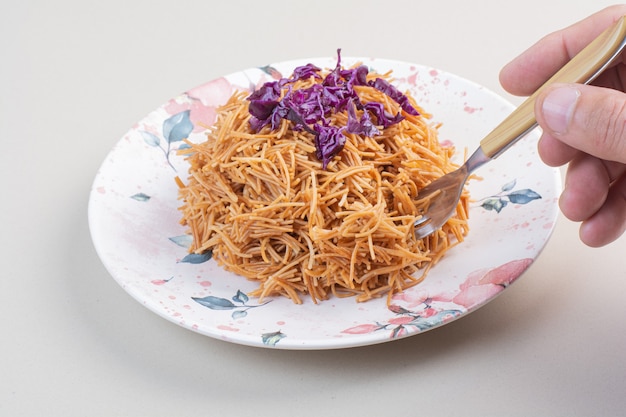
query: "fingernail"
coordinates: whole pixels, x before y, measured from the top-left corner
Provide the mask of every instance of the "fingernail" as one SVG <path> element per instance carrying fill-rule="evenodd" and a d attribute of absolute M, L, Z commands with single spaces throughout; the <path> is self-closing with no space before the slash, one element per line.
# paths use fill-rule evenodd
<path fill-rule="evenodd" d="M 576 104 L 581 94 L 577 88 L 568 86 L 566 87 L 558 87 L 549 92 L 542 104 L 542 111 L 545 122 L 547 126 L 553 133 L 562 134 L 566 133 L 571 120 L 573 116 Z"/>

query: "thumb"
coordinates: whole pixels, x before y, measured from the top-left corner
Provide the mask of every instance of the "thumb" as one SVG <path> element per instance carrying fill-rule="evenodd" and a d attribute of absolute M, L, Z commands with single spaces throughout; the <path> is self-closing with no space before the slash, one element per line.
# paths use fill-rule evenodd
<path fill-rule="evenodd" d="M 601 159 L 626 163 L 626 94 L 612 89 L 576 84 L 553 84 L 538 96 L 535 106 L 535 113 L 537 121 L 544 131 L 565 144 Z"/>

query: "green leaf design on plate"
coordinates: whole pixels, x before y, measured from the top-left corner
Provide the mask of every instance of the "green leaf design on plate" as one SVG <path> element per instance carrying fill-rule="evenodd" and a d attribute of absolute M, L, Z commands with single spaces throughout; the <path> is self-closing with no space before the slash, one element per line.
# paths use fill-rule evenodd
<path fill-rule="evenodd" d="M 183 235 L 182 235 L 171 237 L 168 239 L 177 245 L 184 248 L 189 248 L 191 245 L 193 241 L 193 237 L 191 235 L 185 234 Z"/>
<path fill-rule="evenodd" d="M 190 110 L 185 110 L 170 117 L 163 122 L 163 135 L 169 143 L 178 142 L 188 138 L 194 127 L 190 119 Z"/>
<path fill-rule="evenodd" d="M 232 297 L 233 301 L 243 304 L 247 303 L 249 301 L 249 297 L 244 293 L 240 290 L 238 290 L 236 295 Z"/>
<path fill-rule="evenodd" d="M 245 318 L 248 314 L 247 310 L 237 310 L 232 313 L 231 317 L 236 320 L 238 319 Z"/>
<path fill-rule="evenodd" d="M 141 135 L 145 143 L 149 145 L 149 146 L 156 147 L 160 145 L 160 138 L 151 132 L 140 130 L 139 132 Z"/>
<path fill-rule="evenodd" d="M 244 318 L 248 315 L 248 311 L 255 308 L 261 307 L 271 302 L 271 300 L 267 301 L 262 304 L 252 305 L 248 305 L 249 298 L 248 295 L 238 289 L 237 292 L 232 298 L 233 302 L 225 298 L 211 296 L 207 296 L 202 298 L 192 297 L 193 300 L 200 304 L 213 310 L 232 310 L 236 309 L 231 316 L 235 320 Z"/>
<path fill-rule="evenodd" d="M 487 210 L 493 210 L 499 213 L 508 203 L 507 201 L 502 199 L 503 198 L 488 198 L 481 203 L 481 207 Z"/>
<path fill-rule="evenodd" d="M 513 180 L 503 185 L 500 192 L 494 195 L 486 197 L 479 201 L 480 205 L 483 209 L 499 213 L 510 203 L 523 205 L 542 198 L 540 194 L 533 190 L 528 188 L 514 191 L 513 190 L 517 183 L 517 180 Z"/>
<path fill-rule="evenodd" d="M 276 331 L 278 332 L 265 333 L 261 335 L 263 344 L 270 346 L 275 346 L 281 340 L 287 336 L 280 331 Z"/>
<path fill-rule="evenodd" d="M 236 308 L 237 306 L 227 299 L 213 296 L 205 296 L 207 297 L 200 298 L 192 297 L 192 301 L 193 300 L 200 304 L 213 310 L 230 310 Z"/>
<path fill-rule="evenodd" d="M 501 191 L 504 192 L 506 192 L 511 190 L 515 187 L 517 180 L 515 179 L 507 183 L 501 187 Z"/>
<path fill-rule="evenodd" d="M 515 204 L 526 204 L 532 201 L 537 199 L 541 199 L 541 195 L 534 191 L 530 189 L 524 189 L 508 193 L 507 197 L 509 201 Z"/>
<path fill-rule="evenodd" d="M 142 202 L 146 202 L 150 200 L 151 197 L 143 193 L 138 193 L 133 195 L 129 198 L 135 199 L 134 200 Z"/>
<path fill-rule="evenodd" d="M 191 253 L 185 256 L 180 262 L 183 263 L 200 264 L 208 261 L 212 258 L 212 254 L 211 250 L 206 252 L 200 254 L 192 253 Z"/>

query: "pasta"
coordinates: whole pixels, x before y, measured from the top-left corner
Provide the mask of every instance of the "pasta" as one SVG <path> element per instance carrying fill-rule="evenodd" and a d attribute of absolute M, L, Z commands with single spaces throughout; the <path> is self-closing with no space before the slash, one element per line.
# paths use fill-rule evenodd
<path fill-rule="evenodd" d="M 178 179 L 182 221 L 193 237 L 192 253 L 211 251 L 216 262 L 227 270 L 257 282 L 259 287 L 249 295 L 259 297 L 285 296 L 298 303 L 308 296 L 316 303 L 331 296 L 342 297 L 354 296 L 359 302 L 382 296 L 391 296 L 422 281 L 431 267 L 453 246 L 462 241 L 468 232 L 467 213 L 468 193 L 464 192 L 455 214 L 439 231 L 424 239 L 415 239 L 413 223 L 429 202 L 415 199 L 418 191 L 433 180 L 457 167 L 450 160 L 455 149 L 439 145 L 437 134 L 439 126 L 432 124 L 428 115 L 407 95 L 409 102 L 419 111 L 418 115 L 407 114 L 400 105 L 378 89 L 364 84 L 353 88 L 361 101 L 382 103 L 388 114 L 402 114 L 402 121 L 380 130 L 379 135 L 370 136 L 345 133 L 345 146 L 325 167 L 316 156 L 315 136 L 305 129 L 295 129 L 291 120 L 283 119 L 275 129 L 265 126 L 258 132 L 251 128 L 248 93 L 238 91 L 219 109 L 216 124 L 210 128 L 205 143 L 191 143 L 183 152 L 189 162 L 189 176 L 186 183 Z M 293 82 L 293 91 L 321 82 L 317 77 L 307 77 Z M 330 116 L 332 126 L 345 126 L 349 119 L 345 110 Z M 381 75 L 369 73 L 367 77 L 391 80 L 391 73 Z"/>

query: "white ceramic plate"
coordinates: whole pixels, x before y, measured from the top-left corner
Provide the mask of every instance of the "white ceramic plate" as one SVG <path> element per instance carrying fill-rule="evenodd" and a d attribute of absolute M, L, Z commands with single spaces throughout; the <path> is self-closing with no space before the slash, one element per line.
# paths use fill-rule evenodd
<path fill-rule="evenodd" d="M 443 325 L 466 315 L 491 300 L 520 276 L 539 254 L 551 234 L 557 215 L 557 196 L 560 190 L 559 171 L 542 165 L 535 151 L 537 132 L 532 133 L 499 158 L 476 172 L 485 179 L 471 182 L 470 191 L 474 201 L 470 210 L 470 233 L 466 241 L 450 251 L 421 284 L 394 297 L 392 305 L 388 308 L 384 298 L 357 304 L 353 298 L 327 300 L 317 305 L 306 299 L 303 305 L 295 305 L 289 299 L 277 298 L 263 304 L 244 295 L 257 285 L 222 269 L 212 260 L 186 258 L 188 241 L 180 224 L 175 176 L 187 179 L 187 166 L 175 151 L 188 133 L 191 141 L 204 141 L 204 125 L 213 123 L 216 106 L 224 102 L 235 89 L 250 89 L 279 75 L 288 76 L 296 66 L 311 62 L 323 68 L 335 68 L 336 57 L 279 63 L 240 72 L 209 82 L 172 99 L 140 120 L 116 145 L 104 161 L 94 181 L 90 196 L 89 223 L 95 248 L 109 272 L 130 295 L 157 314 L 193 331 L 226 341 L 255 346 L 289 349 L 328 349 L 368 345 L 401 338 Z M 421 106 L 442 124 L 439 140 L 453 142 L 460 160 L 466 147 L 469 152 L 476 148 L 481 138 L 511 112 L 513 106 L 483 87 L 454 75 L 423 66 L 388 60 L 343 57 L 342 64 L 347 67 L 359 60 L 381 74 L 392 68 L 396 86 L 402 91 L 410 90 Z"/>

